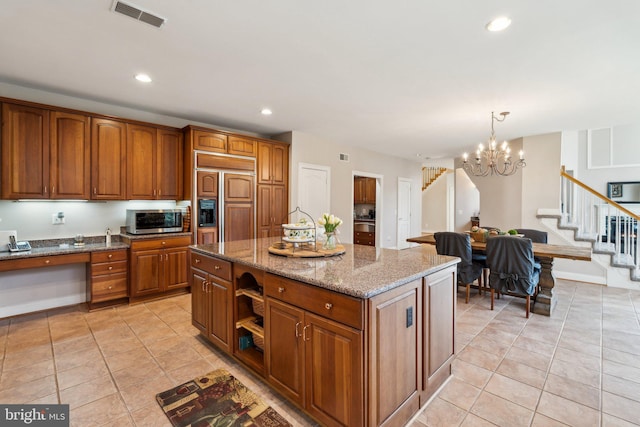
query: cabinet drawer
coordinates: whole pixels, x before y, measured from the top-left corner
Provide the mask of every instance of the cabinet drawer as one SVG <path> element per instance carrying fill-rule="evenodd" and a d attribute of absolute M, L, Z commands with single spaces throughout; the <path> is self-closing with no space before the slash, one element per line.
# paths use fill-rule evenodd
<path fill-rule="evenodd" d="M 205 256 L 191 251 L 191 266 L 198 268 L 224 280 L 231 281 L 231 263 L 227 261 L 216 258 Z"/>
<path fill-rule="evenodd" d="M 191 244 L 191 238 L 189 235 L 184 237 L 173 237 L 153 239 L 136 240 L 132 240 L 130 246 L 132 250 L 141 250 L 160 249 L 187 246 Z"/>
<path fill-rule="evenodd" d="M 92 264 L 91 268 L 91 272 L 92 276 L 124 272 L 126 273 L 127 269 L 127 261 L 126 260 L 122 261 L 118 261 L 103 263 L 98 263 Z"/>
<path fill-rule="evenodd" d="M 118 273 L 114 274 L 106 275 L 92 278 L 91 288 L 92 296 L 91 302 L 99 302 L 128 296 L 127 287 L 127 273 Z"/>
<path fill-rule="evenodd" d="M 319 315 L 353 327 L 362 330 L 363 326 L 364 305 L 363 300 L 314 286 L 305 284 L 270 274 L 265 274 L 265 295 L 281 300 Z"/>
<path fill-rule="evenodd" d="M 127 260 L 127 252 L 126 248 L 121 250 L 107 251 L 91 252 L 91 264 L 100 263 L 106 263 L 106 262 Z"/>

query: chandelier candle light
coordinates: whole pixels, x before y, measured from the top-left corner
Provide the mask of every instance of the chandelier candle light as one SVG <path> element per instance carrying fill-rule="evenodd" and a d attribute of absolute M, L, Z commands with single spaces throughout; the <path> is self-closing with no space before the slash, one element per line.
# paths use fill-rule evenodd
<path fill-rule="evenodd" d="M 522 150 L 519 153 L 519 160 L 514 162 L 511 159 L 510 148 L 505 140 L 498 149 L 494 129 L 494 121 L 500 122 L 504 121 L 509 112 L 504 112 L 500 113 L 501 119 L 495 116 L 492 111 L 491 134 L 487 149 L 480 143 L 476 153 L 475 161 L 473 164 L 469 162 L 467 153 L 463 153 L 463 168 L 472 175 L 477 176 L 497 175 L 506 176 L 512 175 L 517 171 L 518 167 L 525 167 L 526 165 L 524 158 L 524 154 Z"/>

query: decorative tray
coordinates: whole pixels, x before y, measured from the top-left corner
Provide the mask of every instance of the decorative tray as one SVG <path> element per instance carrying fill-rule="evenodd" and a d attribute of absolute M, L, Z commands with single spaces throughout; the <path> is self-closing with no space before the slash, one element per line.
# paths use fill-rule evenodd
<path fill-rule="evenodd" d="M 338 244 L 335 249 L 323 249 L 319 244 L 316 251 L 313 245 L 309 245 L 297 247 L 290 243 L 286 243 L 282 248 L 282 245 L 276 244 L 269 247 L 268 251 L 272 254 L 283 256 L 292 257 L 310 258 L 315 257 L 327 257 L 345 254 L 345 246 Z"/>

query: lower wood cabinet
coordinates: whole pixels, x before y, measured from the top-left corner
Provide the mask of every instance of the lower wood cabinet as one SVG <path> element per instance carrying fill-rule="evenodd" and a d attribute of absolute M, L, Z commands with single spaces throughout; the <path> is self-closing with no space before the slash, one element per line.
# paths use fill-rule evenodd
<path fill-rule="evenodd" d="M 272 387 L 324 426 L 404 426 L 426 403 L 451 374 L 451 362 L 454 356 L 456 269 L 452 266 L 367 299 L 357 298 L 293 280 L 252 267 L 192 251 L 191 256 L 192 322 L 208 340 L 266 379 Z"/>
<path fill-rule="evenodd" d="M 96 252 L 92 252 L 90 262 L 87 267 L 90 280 L 88 301 L 90 309 L 104 306 L 121 301 L 128 297 L 127 276 L 128 269 L 127 250 L 124 249 Z"/>
<path fill-rule="evenodd" d="M 174 293 L 187 292 L 189 287 L 188 246 L 191 242 L 191 237 L 167 237 L 138 240 L 131 240 L 130 245 L 130 297 L 132 301 Z"/>
<path fill-rule="evenodd" d="M 353 240 L 354 244 L 366 245 L 371 246 L 375 246 L 375 233 L 373 232 L 365 232 L 355 231 L 354 234 L 354 238 Z"/>

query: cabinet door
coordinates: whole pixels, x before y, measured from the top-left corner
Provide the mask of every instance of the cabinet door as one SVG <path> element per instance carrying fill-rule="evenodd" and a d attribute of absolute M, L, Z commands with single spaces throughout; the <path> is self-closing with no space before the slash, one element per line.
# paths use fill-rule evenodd
<path fill-rule="evenodd" d="M 208 321 L 209 315 L 208 310 L 208 296 L 206 289 L 207 274 L 205 272 L 195 268 L 191 268 L 190 273 L 191 296 L 192 302 L 192 325 L 198 329 L 201 333 L 206 334 L 208 327 Z"/>
<path fill-rule="evenodd" d="M 257 182 L 259 184 L 272 184 L 272 176 L 273 148 L 272 144 L 264 142 L 258 142 L 257 165 L 257 177 L 258 175 Z"/>
<path fill-rule="evenodd" d="M 254 208 L 253 203 L 226 203 L 224 209 L 225 213 L 224 230 L 224 241 L 227 242 L 238 240 L 254 239 Z"/>
<path fill-rule="evenodd" d="M 271 209 L 271 213 L 273 220 L 270 236 L 282 236 L 282 222 L 288 220 L 287 215 L 289 211 L 288 206 L 288 201 L 287 186 L 272 186 Z"/>
<path fill-rule="evenodd" d="M 272 206 L 272 192 L 273 186 L 269 185 L 258 185 L 257 194 L 257 231 L 258 237 L 270 237 L 273 223 Z"/>
<path fill-rule="evenodd" d="M 305 376 L 306 388 L 305 407 L 310 414 L 324 424 L 357 425 L 363 425 L 364 409 L 363 360 L 362 356 L 363 344 L 362 332 L 343 325 L 306 312 L 303 333 L 306 345 L 305 350 Z"/>
<path fill-rule="evenodd" d="M 170 290 L 187 287 L 189 285 L 188 278 L 189 267 L 188 266 L 188 248 L 184 247 L 172 249 L 165 249 L 163 255 L 164 259 L 163 260 L 164 264 L 163 268 L 164 276 L 164 290 Z"/>
<path fill-rule="evenodd" d="M 411 415 L 419 410 L 421 386 L 420 375 L 423 336 L 420 322 L 422 290 L 422 280 L 417 280 L 411 283 L 382 294 L 370 299 L 371 320 L 369 358 L 376 361 L 375 366 L 370 366 L 368 395 L 371 402 L 377 402 L 375 409 L 370 412 L 371 425 L 393 425 L 398 423 L 397 419 L 404 420 L 409 419 Z"/>
<path fill-rule="evenodd" d="M 212 244 L 218 242 L 217 231 L 217 227 L 207 227 L 203 228 L 198 228 L 197 233 L 197 244 Z"/>
<path fill-rule="evenodd" d="M 124 123 L 111 120 L 92 118 L 91 143 L 91 198 L 98 200 L 124 200 L 126 191 L 126 127 Z"/>
<path fill-rule="evenodd" d="M 305 357 L 302 333 L 304 326 L 304 312 L 298 308 L 271 298 L 267 298 L 265 324 L 265 334 L 268 338 L 265 355 L 267 380 L 280 392 L 300 405 L 304 403 L 304 381 Z"/>
<path fill-rule="evenodd" d="M 157 198 L 156 168 L 157 162 L 157 132 L 156 128 L 145 126 L 127 124 L 127 198 L 136 200 L 153 199 Z"/>
<path fill-rule="evenodd" d="M 224 193 L 225 202 L 254 202 L 254 179 L 251 175 L 235 174 L 228 173 L 224 175 L 224 183 L 225 195 Z"/>
<path fill-rule="evenodd" d="M 451 362 L 455 354 L 455 323 L 456 301 L 456 268 L 450 268 L 425 277 L 424 282 L 424 333 L 425 341 L 423 345 L 425 350 L 423 358 L 423 383 L 424 401 L 434 393 L 451 372 Z"/>
<path fill-rule="evenodd" d="M 365 178 L 364 182 L 365 195 L 364 200 L 365 198 L 366 203 L 372 204 L 376 202 L 376 179 L 374 178 Z"/>
<path fill-rule="evenodd" d="M 183 137 L 181 132 L 163 129 L 157 129 L 157 136 L 158 154 L 156 173 L 157 180 L 158 199 L 178 200 L 182 199 L 183 189 Z"/>
<path fill-rule="evenodd" d="M 1 136 L 2 152 L 2 198 L 9 199 L 27 198 L 36 199 L 49 198 L 49 147 L 49 110 L 4 103 L 2 107 L 2 131 Z"/>
<path fill-rule="evenodd" d="M 135 251 L 131 252 L 131 263 L 130 282 L 131 296 L 136 297 L 161 292 L 163 288 L 161 280 L 161 271 L 163 252 L 162 250 L 145 250 L 143 251 Z"/>
<path fill-rule="evenodd" d="M 360 177 L 354 177 L 354 203 L 361 204 L 361 203 L 365 203 L 365 187 L 364 178 Z"/>
<path fill-rule="evenodd" d="M 204 131 L 194 130 L 193 133 L 193 148 L 196 150 L 203 150 L 213 152 L 227 153 L 227 135 Z"/>
<path fill-rule="evenodd" d="M 286 185 L 288 181 L 288 145 L 280 144 L 273 144 L 272 159 L 272 169 L 271 173 L 272 177 L 272 183 L 278 185 Z"/>
<path fill-rule="evenodd" d="M 90 199 L 90 117 L 83 115 L 51 111 L 50 156 L 50 192 L 51 198 L 60 199 Z"/>
<path fill-rule="evenodd" d="M 197 171 L 197 194 L 198 198 L 216 198 L 218 195 L 218 172 Z"/>
<path fill-rule="evenodd" d="M 254 157 L 256 156 L 256 141 L 252 139 L 231 135 L 228 139 L 228 153 L 238 155 Z"/>
<path fill-rule="evenodd" d="M 232 331 L 231 326 L 232 322 L 230 310 L 232 306 L 231 283 L 209 275 L 209 282 L 207 288 L 210 305 L 210 317 L 208 338 L 219 347 L 227 352 L 231 351 L 231 343 Z"/>

